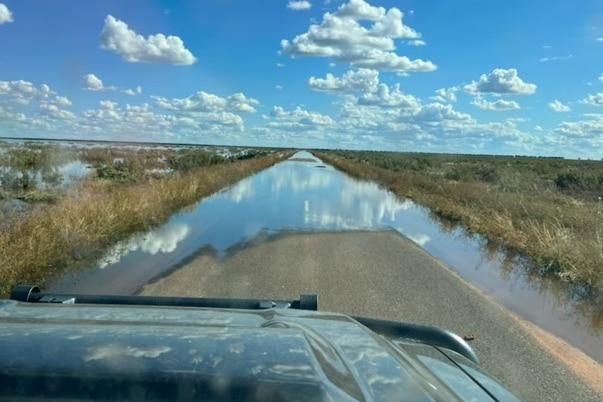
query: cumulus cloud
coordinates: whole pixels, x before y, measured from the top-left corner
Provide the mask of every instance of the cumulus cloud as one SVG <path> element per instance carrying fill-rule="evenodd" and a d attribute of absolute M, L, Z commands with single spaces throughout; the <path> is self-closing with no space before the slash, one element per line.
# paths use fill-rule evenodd
<path fill-rule="evenodd" d="M 444 105 L 440 103 L 431 103 L 423 106 L 414 114 L 413 119 L 420 122 L 436 122 L 444 120 L 465 120 L 469 121 L 472 120 L 471 115 L 459 112 L 453 109 L 451 105 Z"/>
<path fill-rule="evenodd" d="M 554 100 L 553 102 L 548 103 L 549 108 L 556 112 L 568 112 L 571 110 L 570 107 L 564 104 L 558 100 Z"/>
<path fill-rule="evenodd" d="M 60 105 L 56 103 L 50 102 L 45 102 L 40 104 L 39 115 L 43 117 L 55 120 L 70 121 L 68 120 L 75 121 L 77 116 L 72 112 L 67 110 L 61 109 Z"/>
<path fill-rule="evenodd" d="M 507 94 L 531 94 L 535 93 L 537 86 L 534 84 L 524 82 L 518 75 L 516 69 L 513 68 L 509 69 L 496 69 L 488 75 L 484 74 L 481 75 L 479 81 L 473 81 L 463 87 L 466 92 L 475 94 L 482 93 Z"/>
<path fill-rule="evenodd" d="M 470 103 L 475 106 L 481 109 L 498 111 L 515 110 L 520 109 L 519 103 L 515 101 L 509 101 L 500 99 L 496 101 L 492 102 L 478 96 Z"/>
<path fill-rule="evenodd" d="M 588 115 L 586 120 L 574 121 L 569 122 L 567 121 L 562 122 L 555 128 L 554 132 L 558 134 L 582 137 L 588 137 L 593 140 L 597 139 L 603 144 L 603 116 L 599 115 Z"/>
<path fill-rule="evenodd" d="M 167 63 L 177 65 L 191 65 L 197 60 L 188 49 L 185 48 L 182 40 L 176 36 L 166 36 L 162 34 L 151 35 L 145 38 L 129 28 L 126 23 L 108 15 L 105 20 L 105 24 L 101 33 L 101 44 L 102 48 L 115 52 L 128 62 Z"/>
<path fill-rule="evenodd" d="M 399 84 L 394 84 L 391 90 L 386 84 L 380 83 L 377 89 L 374 93 L 365 93 L 358 100 L 359 105 L 375 106 L 391 108 L 416 109 L 420 107 L 419 101 L 412 95 L 403 93 L 400 89 Z"/>
<path fill-rule="evenodd" d="M 72 103 L 67 97 L 63 96 L 55 96 L 54 100 L 50 101 L 51 102 L 59 106 L 70 106 L 73 104 Z"/>
<path fill-rule="evenodd" d="M 601 74 L 600 75 L 598 79 L 602 84 L 603 82 L 603 73 Z"/>
<path fill-rule="evenodd" d="M 0 95 L 7 95 L 16 103 L 25 105 L 29 104 L 32 100 L 42 100 L 47 99 L 49 95 L 54 94 L 54 93 L 47 84 L 42 84 L 36 88 L 34 84 L 28 81 L 20 80 L 13 81 L 0 81 Z"/>
<path fill-rule="evenodd" d="M 308 1 L 303 0 L 301 1 L 289 1 L 287 5 L 287 9 L 288 8 L 295 11 L 307 10 L 311 8 L 312 4 Z"/>
<path fill-rule="evenodd" d="M 102 80 L 95 75 L 91 73 L 90 74 L 86 74 L 83 78 L 83 90 L 97 91 L 101 91 L 105 89 Z"/>
<path fill-rule="evenodd" d="M 287 111 L 279 106 L 274 106 L 270 114 L 271 121 L 265 125 L 270 128 L 279 129 L 289 131 L 302 131 L 314 129 L 323 126 L 331 126 L 336 124 L 330 116 L 305 110 L 298 106 L 292 111 Z"/>
<path fill-rule="evenodd" d="M 256 112 L 255 106 L 259 104 L 257 100 L 246 96 L 242 93 L 236 93 L 225 98 L 219 96 L 214 94 L 207 93 L 203 91 L 199 91 L 189 97 L 181 99 L 176 98 L 172 99 L 156 96 L 151 96 L 155 101 L 155 105 L 160 108 L 173 111 L 206 112 L 228 111 L 231 112 L 246 112 L 251 113 Z"/>
<path fill-rule="evenodd" d="M 328 73 L 325 78 L 310 77 L 307 84 L 313 90 L 337 93 L 346 93 L 369 92 L 373 91 L 376 89 L 379 82 L 379 71 L 368 69 L 358 69 L 356 70 L 350 70 L 344 73 L 342 77 L 337 77 L 332 74 Z"/>
<path fill-rule="evenodd" d="M 456 92 L 458 92 L 460 88 L 457 86 L 453 86 L 455 87 L 437 89 L 435 92 L 437 96 L 430 97 L 430 99 L 439 102 L 443 103 L 452 102 L 456 102 L 457 100 Z"/>
<path fill-rule="evenodd" d="M 122 90 L 122 92 L 128 95 L 135 96 L 133 95 L 138 95 L 142 93 L 142 89 L 141 86 L 137 86 L 136 89 L 128 89 Z"/>
<path fill-rule="evenodd" d="M 0 25 L 6 23 L 14 22 L 13 21 L 13 19 L 12 12 L 8 9 L 6 5 L 2 3 L 0 3 Z"/>
<path fill-rule="evenodd" d="M 603 106 L 603 93 L 598 93 L 594 95 L 590 94 L 584 99 L 580 101 L 580 103 L 589 104 L 589 105 L 598 106 Z"/>
<path fill-rule="evenodd" d="M 386 9 L 382 7 L 375 7 L 362 0 L 351 0 L 347 3 L 343 4 L 333 13 L 324 13 L 321 24 L 312 24 L 306 33 L 298 35 L 291 41 L 283 39 L 280 44 L 284 52 L 292 56 L 306 56 L 329 57 L 335 60 L 348 63 L 353 67 L 389 71 L 400 73 L 433 71 L 437 66 L 431 62 L 418 59 L 412 60 L 405 56 L 398 55 L 395 51 L 394 39 L 419 40 L 421 35 L 413 29 L 405 25 L 402 20 L 403 14 L 399 9 L 395 8 Z M 359 21 L 368 21 L 373 24 L 367 28 Z"/>
<path fill-rule="evenodd" d="M 156 112 L 152 106 L 146 103 L 138 105 L 129 105 L 121 106 L 115 102 L 105 100 L 99 102 L 99 108 L 85 110 L 78 124 L 81 132 L 93 133 L 99 136 L 105 136 L 120 135 L 147 141 L 153 137 L 160 138 L 164 141 L 176 135 L 183 139 L 187 135 L 201 135 L 198 133 L 217 135 L 226 135 L 233 132 L 241 132 L 243 125 L 243 120 L 237 114 L 221 111 L 214 111 L 205 113 L 193 112 L 186 112 L 174 114 L 165 114 Z M 140 137 L 143 132 L 145 137 Z"/>

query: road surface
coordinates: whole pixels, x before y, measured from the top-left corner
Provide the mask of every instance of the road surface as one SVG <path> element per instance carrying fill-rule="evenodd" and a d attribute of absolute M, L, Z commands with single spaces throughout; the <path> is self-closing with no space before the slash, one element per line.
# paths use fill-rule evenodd
<path fill-rule="evenodd" d="M 407 238 L 393 231 L 322 233 L 292 233 L 252 242 L 231 251 L 222 261 L 209 253 L 197 255 L 184 265 L 144 286 L 141 294 L 220 297 L 293 298 L 302 293 L 318 293 L 320 310 L 441 326 L 459 334 L 476 336 L 471 343 L 480 358 L 484 368 L 521 398 L 528 401 L 603 401 L 603 374 L 599 364 L 520 319 L 462 279 Z"/>

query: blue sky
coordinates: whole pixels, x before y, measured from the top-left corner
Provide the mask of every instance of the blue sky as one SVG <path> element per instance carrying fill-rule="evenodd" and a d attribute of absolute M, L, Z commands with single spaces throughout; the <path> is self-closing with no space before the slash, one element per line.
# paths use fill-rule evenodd
<path fill-rule="evenodd" d="M 603 155 L 603 2 L 595 0 L 573 2 L 516 0 L 496 2 L 478 0 L 432 1 L 349 0 L 345 1 L 212 0 L 162 1 L 0 0 L 0 136 L 66 138 L 288 147 L 372 149 L 404 151 L 539 155 L 601 159 Z"/>

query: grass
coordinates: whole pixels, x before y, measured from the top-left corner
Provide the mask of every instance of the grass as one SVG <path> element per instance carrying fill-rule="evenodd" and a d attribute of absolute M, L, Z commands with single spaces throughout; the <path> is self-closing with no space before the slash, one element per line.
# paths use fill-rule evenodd
<path fill-rule="evenodd" d="M 523 158 L 519 167 L 506 158 L 502 163 L 494 157 L 490 157 L 498 163 L 487 165 L 488 157 L 480 157 L 480 162 L 469 168 L 472 156 L 440 156 L 424 159 L 421 168 L 417 162 L 417 155 L 339 151 L 339 152 L 316 152 L 321 159 L 358 178 L 377 181 L 400 196 L 408 198 L 428 207 L 438 217 L 460 224 L 472 232 L 481 234 L 490 241 L 509 250 L 528 257 L 541 275 L 549 275 L 571 282 L 603 289 L 603 202 L 599 201 L 596 175 L 603 170 L 603 162 L 586 161 L 591 167 L 588 172 L 575 171 L 574 177 L 595 177 L 590 186 L 575 187 L 569 192 L 557 187 L 555 180 L 566 169 L 576 162 L 542 158 L 543 166 L 538 164 L 537 158 Z M 551 161 L 557 166 L 557 171 L 549 165 Z"/>
<path fill-rule="evenodd" d="M 275 153 L 265 156 L 228 163 L 189 169 L 159 178 L 147 178 L 134 182 L 121 183 L 113 180 L 92 179 L 83 181 L 66 190 L 65 194 L 53 204 L 36 205 L 28 212 L 5 223 L 0 229 L 0 297 L 6 297 L 13 286 L 18 283 L 44 284 L 70 269 L 87 265 L 99 258 L 108 247 L 136 232 L 146 230 L 167 220 L 171 214 L 253 173 L 261 170 L 285 158 L 289 153 Z"/>

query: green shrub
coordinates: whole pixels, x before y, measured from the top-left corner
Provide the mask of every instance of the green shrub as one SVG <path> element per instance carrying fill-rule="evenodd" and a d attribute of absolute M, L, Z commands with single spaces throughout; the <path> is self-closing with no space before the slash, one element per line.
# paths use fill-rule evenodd
<path fill-rule="evenodd" d="M 224 163 L 228 160 L 223 157 L 214 153 L 206 151 L 202 149 L 194 148 L 187 148 L 179 150 L 169 157 L 167 161 L 168 167 L 176 171 L 187 171 L 197 167 L 210 166 Z"/>

